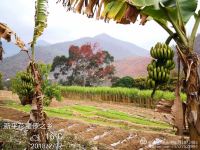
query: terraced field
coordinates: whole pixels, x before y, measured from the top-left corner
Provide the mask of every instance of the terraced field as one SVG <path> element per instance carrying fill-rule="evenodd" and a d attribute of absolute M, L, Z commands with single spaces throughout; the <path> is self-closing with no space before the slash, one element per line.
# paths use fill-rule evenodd
<path fill-rule="evenodd" d="M 152 110 L 125 105 L 91 102 L 66 100 L 66 99 L 61 102 L 53 101 L 50 107 L 45 107 L 44 109 L 48 116 L 48 123 L 52 123 L 54 130 L 62 130 L 67 135 L 71 134 L 80 140 L 89 142 L 95 145 L 98 144 L 102 145 L 102 147 L 95 147 L 98 149 L 118 149 L 137 150 L 141 148 L 146 149 L 152 149 L 155 145 L 164 141 L 175 141 L 181 138 L 174 135 L 174 130 L 167 124 L 163 120 L 160 114 L 157 113 Z M 0 100 L 0 116 L 1 120 L 8 119 L 14 121 L 27 122 L 28 118 L 29 118 L 28 113 L 30 110 L 30 106 L 21 106 L 17 100 L 10 100 L 5 98 Z M 69 149 L 73 149 L 72 147 Z"/>

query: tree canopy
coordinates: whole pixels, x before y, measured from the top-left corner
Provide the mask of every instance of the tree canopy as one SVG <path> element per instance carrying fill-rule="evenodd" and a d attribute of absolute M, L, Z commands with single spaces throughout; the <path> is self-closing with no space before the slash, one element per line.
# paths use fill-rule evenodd
<path fill-rule="evenodd" d="M 79 46 L 81 47 L 72 45 L 69 49 L 69 57 L 62 56 L 58 56 L 54 58 L 52 71 L 55 70 L 54 73 L 54 77 L 60 80 L 63 84 L 70 85 L 71 85 L 94 86 L 99 84 L 103 81 L 112 77 L 114 73 L 114 67 L 112 64 L 113 60 L 114 62 L 114 57 L 112 56 L 106 51 L 99 49 L 98 50 L 94 43 L 94 45 L 88 44 L 84 44 L 86 45 Z"/>
<path fill-rule="evenodd" d="M 122 87 L 133 88 L 134 86 L 134 79 L 133 78 L 129 76 L 126 76 L 121 78 L 113 84 L 112 87 Z"/>

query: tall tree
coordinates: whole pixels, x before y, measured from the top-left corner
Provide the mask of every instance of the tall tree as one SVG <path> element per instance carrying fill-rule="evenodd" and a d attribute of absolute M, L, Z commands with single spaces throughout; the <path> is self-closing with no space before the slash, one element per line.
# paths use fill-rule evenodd
<path fill-rule="evenodd" d="M 95 45 L 87 44 L 81 46 L 80 47 L 72 45 L 69 49 L 69 57 L 65 58 L 63 57 L 65 56 L 57 57 L 56 56 L 53 62 L 53 66 L 52 70 L 58 69 L 58 72 L 55 72 L 54 75 L 57 79 L 61 75 L 63 80 L 64 77 L 64 81 L 66 78 L 65 84 L 69 85 L 73 85 L 92 86 L 99 85 L 101 82 L 107 79 L 110 79 L 114 73 L 114 65 L 113 67 L 112 63 L 114 60 L 113 56 L 112 56 L 106 51 L 100 50 L 99 51 Z M 58 58 L 60 60 L 58 64 L 57 62 Z"/>
<path fill-rule="evenodd" d="M 56 67 L 60 67 L 67 62 L 67 56 L 66 58 L 63 54 L 63 56 L 56 56 L 53 60 L 52 66 L 51 67 L 51 71 L 54 71 Z"/>
<path fill-rule="evenodd" d="M 199 64 L 199 59 L 194 49 L 194 43 L 197 31 L 200 21 L 200 10 L 197 14 L 195 12 L 197 8 L 197 0 L 136 0 L 122 1 L 124 0 L 89 0 L 91 1 L 85 0 L 72 1 L 66 0 L 58 0 L 58 2 L 62 2 L 63 6 L 67 7 L 68 10 L 73 10 L 76 12 L 85 14 L 89 17 L 93 17 L 96 10 L 96 15 L 97 19 L 101 18 L 108 22 L 111 18 L 118 23 L 126 24 L 131 23 L 135 23 L 139 14 L 141 19 L 140 24 L 144 25 L 149 20 L 153 20 L 157 23 L 169 34 L 169 38 L 165 40 L 168 45 L 172 39 L 176 42 L 176 50 L 178 54 L 180 62 L 181 62 L 185 76 L 185 79 L 179 84 L 177 85 L 181 86 L 182 85 L 185 90 L 187 95 L 186 110 L 187 121 L 189 130 L 190 138 L 191 141 L 197 141 L 200 148 L 200 104 L 199 100 L 200 94 L 200 86 L 198 70 Z M 192 16 L 196 19 L 191 33 L 186 32 L 186 24 Z M 182 110 L 182 107 L 180 106 L 179 110 Z M 98 9 L 95 8 L 98 7 Z"/>

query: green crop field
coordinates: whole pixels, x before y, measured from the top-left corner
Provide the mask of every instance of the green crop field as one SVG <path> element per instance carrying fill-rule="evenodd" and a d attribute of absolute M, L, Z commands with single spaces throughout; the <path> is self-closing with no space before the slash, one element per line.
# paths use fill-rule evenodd
<path fill-rule="evenodd" d="M 62 95 L 67 98 L 82 100 L 104 101 L 122 102 L 129 103 L 133 103 L 139 106 L 143 107 L 154 108 L 155 104 L 155 102 L 162 99 L 169 100 L 174 100 L 175 98 L 174 92 L 165 91 L 157 90 L 152 100 L 151 96 L 152 90 L 141 90 L 134 88 L 124 88 L 118 87 L 114 88 L 110 87 L 87 87 L 73 86 L 69 86 L 63 87 L 65 86 L 60 86 L 61 92 L 62 90 Z M 186 95 L 182 93 L 181 94 L 181 98 L 184 102 L 186 99 Z"/>
<path fill-rule="evenodd" d="M 65 106 L 57 108 L 53 107 L 45 107 L 44 110 L 47 114 L 48 116 L 61 118 L 68 119 L 80 120 L 85 122 L 97 124 L 102 125 L 106 125 L 115 127 L 119 127 L 125 129 L 141 129 L 143 128 L 147 130 L 152 130 L 157 131 L 165 129 L 167 130 L 171 130 L 171 127 L 166 123 L 161 121 L 155 120 L 150 119 L 133 115 L 113 109 L 105 109 L 93 106 L 79 105 L 72 105 L 68 106 Z M 22 106 L 19 104 L 13 101 L 5 101 L 5 106 L 11 108 L 26 112 L 30 112 L 31 107 L 27 105 L 28 106 Z"/>

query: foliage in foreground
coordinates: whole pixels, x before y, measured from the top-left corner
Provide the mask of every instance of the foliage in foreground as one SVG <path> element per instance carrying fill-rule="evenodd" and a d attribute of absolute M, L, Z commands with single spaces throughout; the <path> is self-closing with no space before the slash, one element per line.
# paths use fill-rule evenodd
<path fill-rule="evenodd" d="M 62 95 L 67 98 L 78 99 L 83 99 L 99 101 L 104 101 L 123 102 L 127 102 L 139 104 L 139 106 L 149 107 L 147 106 L 150 105 L 150 107 L 154 106 L 151 96 L 152 90 L 141 90 L 134 88 L 130 88 L 114 87 L 116 88 L 108 87 L 87 87 L 73 86 L 69 86 L 65 87 L 63 86 L 61 87 Z M 154 96 L 154 101 L 161 100 L 161 99 L 170 100 L 174 100 L 175 98 L 174 92 L 165 91 L 157 90 Z M 182 93 L 181 96 L 181 98 L 184 102 L 186 99 L 186 95 Z"/>

